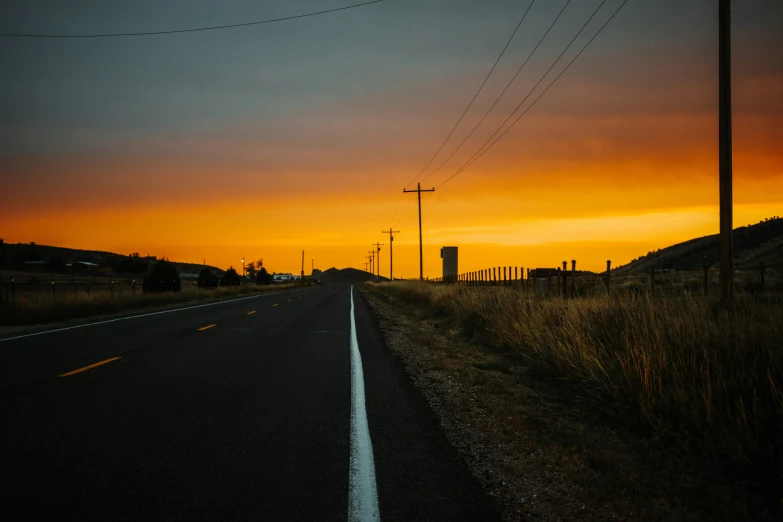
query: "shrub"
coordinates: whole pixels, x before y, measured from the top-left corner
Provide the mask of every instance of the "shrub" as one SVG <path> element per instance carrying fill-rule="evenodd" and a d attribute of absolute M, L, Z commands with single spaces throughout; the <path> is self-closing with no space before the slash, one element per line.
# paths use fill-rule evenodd
<path fill-rule="evenodd" d="M 236 271 L 233 267 L 229 267 L 229 269 L 225 271 L 221 279 L 221 285 L 226 286 L 236 286 L 240 285 L 240 278 Z"/>
<path fill-rule="evenodd" d="M 273 279 L 271 274 L 269 274 L 265 267 L 261 267 L 261 268 L 258 272 L 256 279 L 256 283 L 265 285 L 267 284 L 271 284 Z"/>
<path fill-rule="evenodd" d="M 202 270 L 199 275 L 197 285 L 200 288 L 216 288 L 218 285 L 218 278 L 212 271 L 205 267 Z"/>
<path fill-rule="evenodd" d="M 144 278 L 143 283 L 144 292 L 178 292 L 181 288 L 181 281 L 176 267 L 168 261 L 162 260 L 155 263 Z"/>

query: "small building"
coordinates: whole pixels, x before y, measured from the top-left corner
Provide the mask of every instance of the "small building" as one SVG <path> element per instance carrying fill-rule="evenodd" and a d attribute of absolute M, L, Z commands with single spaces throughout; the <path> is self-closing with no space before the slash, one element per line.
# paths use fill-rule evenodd
<path fill-rule="evenodd" d="M 300 279 L 300 276 L 296 276 L 290 273 L 283 273 L 279 274 L 275 273 L 272 277 L 272 284 L 278 284 L 292 282 Z"/>
<path fill-rule="evenodd" d="M 443 272 L 443 281 L 445 282 L 456 281 L 458 273 L 458 247 L 448 246 L 443 246 L 440 251 L 440 257 L 442 258 Z"/>
<path fill-rule="evenodd" d="M 74 262 L 66 264 L 67 268 L 75 272 L 83 271 L 90 272 L 96 271 L 99 267 L 99 265 L 90 262 L 82 261 L 74 261 Z"/>

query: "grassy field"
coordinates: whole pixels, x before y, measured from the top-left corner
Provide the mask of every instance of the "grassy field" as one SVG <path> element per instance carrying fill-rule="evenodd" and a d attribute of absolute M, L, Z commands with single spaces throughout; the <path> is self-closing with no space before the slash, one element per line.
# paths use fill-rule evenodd
<path fill-rule="evenodd" d="M 3 291 L 3 300 L 0 304 L 0 326 L 47 323 L 87 317 L 118 314 L 182 304 L 216 300 L 293 288 L 298 285 L 266 285 L 246 284 L 241 286 L 212 289 L 198 289 L 194 281 L 182 281 L 182 290 L 178 292 L 155 294 L 142 292 L 140 284 L 113 284 L 85 280 L 74 283 L 67 281 L 55 282 L 53 292 L 51 282 L 15 286 L 12 303 L 8 284 Z"/>
<path fill-rule="evenodd" d="M 494 353 L 529 368 L 543 378 L 578 391 L 591 410 L 625 428 L 650 435 L 663 453 L 687 465 L 707 466 L 717 482 L 743 491 L 736 511 L 751 519 L 760 513 L 780 511 L 783 492 L 783 398 L 783 307 L 779 301 L 745 298 L 732 308 L 721 307 L 712 299 L 685 292 L 665 296 L 636 292 L 596 293 L 592 296 L 565 300 L 558 298 L 543 299 L 514 287 L 476 287 L 403 282 L 368 286 L 369 291 L 413 310 L 423 318 L 446 322 L 480 351 Z"/>

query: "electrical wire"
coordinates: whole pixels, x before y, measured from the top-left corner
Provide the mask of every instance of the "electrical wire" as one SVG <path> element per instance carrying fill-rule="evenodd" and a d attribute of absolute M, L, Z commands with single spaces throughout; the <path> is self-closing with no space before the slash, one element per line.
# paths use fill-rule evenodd
<path fill-rule="evenodd" d="M 70 35 L 62 34 L 12 33 L 0 33 L 1 37 L 40 38 L 95 38 L 144 36 L 185 33 L 216 30 L 230 29 L 297 19 L 336 12 L 369 5 L 385 1 L 383 0 L 373 0 L 366 2 L 327 10 L 296 15 L 286 17 L 241 23 L 224 25 L 193 28 L 170 30 L 139 32 L 119 33 L 85 34 Z"/>
<path fill-rule="evenodd" d="M 470 109 L 492 74 L 527 16 L 535 1 L 533 0 L 529 5 L 506 43 L 504 47 L 478 89 L 465 109 L 457 121 L 440 146 L 424 167 L 414 179 L 409 184 L 419 178 L 429 167 L 442 150 L 454 133 Z"/>
<path fill-rule="evenodd" d="M 442 150 L 462 121 L 484 87 L 518 31 L 536 0 L 532 0 L 499 55 L 478 89 L 458 120 L 435 153 L 420 172 L 409 182 L 405 186 L 409 185 L 416 181 L 428 168 Z M 401 193 L 390 222 L 390 228 L 397 214 L 403 194 Z"/>
<path fill-rule="evenodd" d="M 590 18 L 577 35 L 544 75 L 542 78 L 519 105 L 515 109 L 498 129 L 467 162 L 454 173 L 435 188 L 440 188 L 469 167 L 490 149 L 537 103 L 581 55 L 594 40 L 615 17 L 624 6 L 628 0 L 624 0 L 621 4 L 609 18 L 575 56 L 557 76 L 519 116 L 487 147 L 485 147 L 500 130 L 505 124 L 517 111 L 556 64 L 593 17 L 595 14 Z"/>
<path fill-rule="evenodd" d="M 484 121 L 507 91 L 512 84 L 525 67 L 536 51 L 558 21 L 572 0 L 568 0 L 560 11 L 557 16 L 549 26 L 547 30 L 527 57 L 522 65 L 517 71 L 500 94 L 481 118 L 474 126 L 468 134 L 452 153 L 434 170 L 420 181 L 424 181 L 439 171 L 462 147 L 474 133 Z"/>

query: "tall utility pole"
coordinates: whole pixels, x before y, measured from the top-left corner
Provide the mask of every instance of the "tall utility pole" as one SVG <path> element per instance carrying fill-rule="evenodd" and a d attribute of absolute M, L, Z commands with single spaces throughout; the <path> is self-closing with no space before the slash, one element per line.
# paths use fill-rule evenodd
<path fill-rule="evenodd" d="M 432 189 L 422 190 L 419 183 L 417 183 L 417 190 L 410 190 L 404 189 L 403 193 L 411 193 L 415 192 L 418 196 L 418 207 L 419 225 L 420 259 L 420 280 L 423 280 L 423 259 L 422 236 L 421 201 L 421 192 L 435 192 L 434 186 Z"/>
<path fill-rule="evenodd" d="M 378 278 L 379 280 L 380 278 L 380 252 L 381 248 L 380 247 L 384 245 L 378 242 L 375 242 L 377 243 L 373 245 L 377 248 L 377 257 L 376 270 Z"/>
<path fill-rule="evenodd" d="M 398 233 L 401 231 L 395 231 L 391 228 L 387 231 L 382 231 L 382 233 L 388 233 L 390 238 L 390 276 L 389 280 L 393 282 L 393 242 L 394 238 L 393 233 Z"/>
<path fill-rule="evenodd" d="M 371 250 L 373 251 L 368 251 L 370 262 L 370 271 L 372 275 L 374 281 L 375 275 L 374 269 L 375 255 L 375 250 Z"/>
<path fill-rule="evenodd" d="M 304 266 L 305 256 L 305 252 L 303 249 L 302 254 L 301 275 L 301 278 L 304 279 L 305 275 Z"/>
<path fill-rule="evenodd" d="M 732 185 L 732 131 L 731 96 L 731 0 L 720 0 L 719 5 L 719 157 L 720 267 L 721 300 L 725 303 L 733 300 L 733 282 L 734 278 L 733 263 L 734 252 L 733 245 L 733 208 Z"/>

